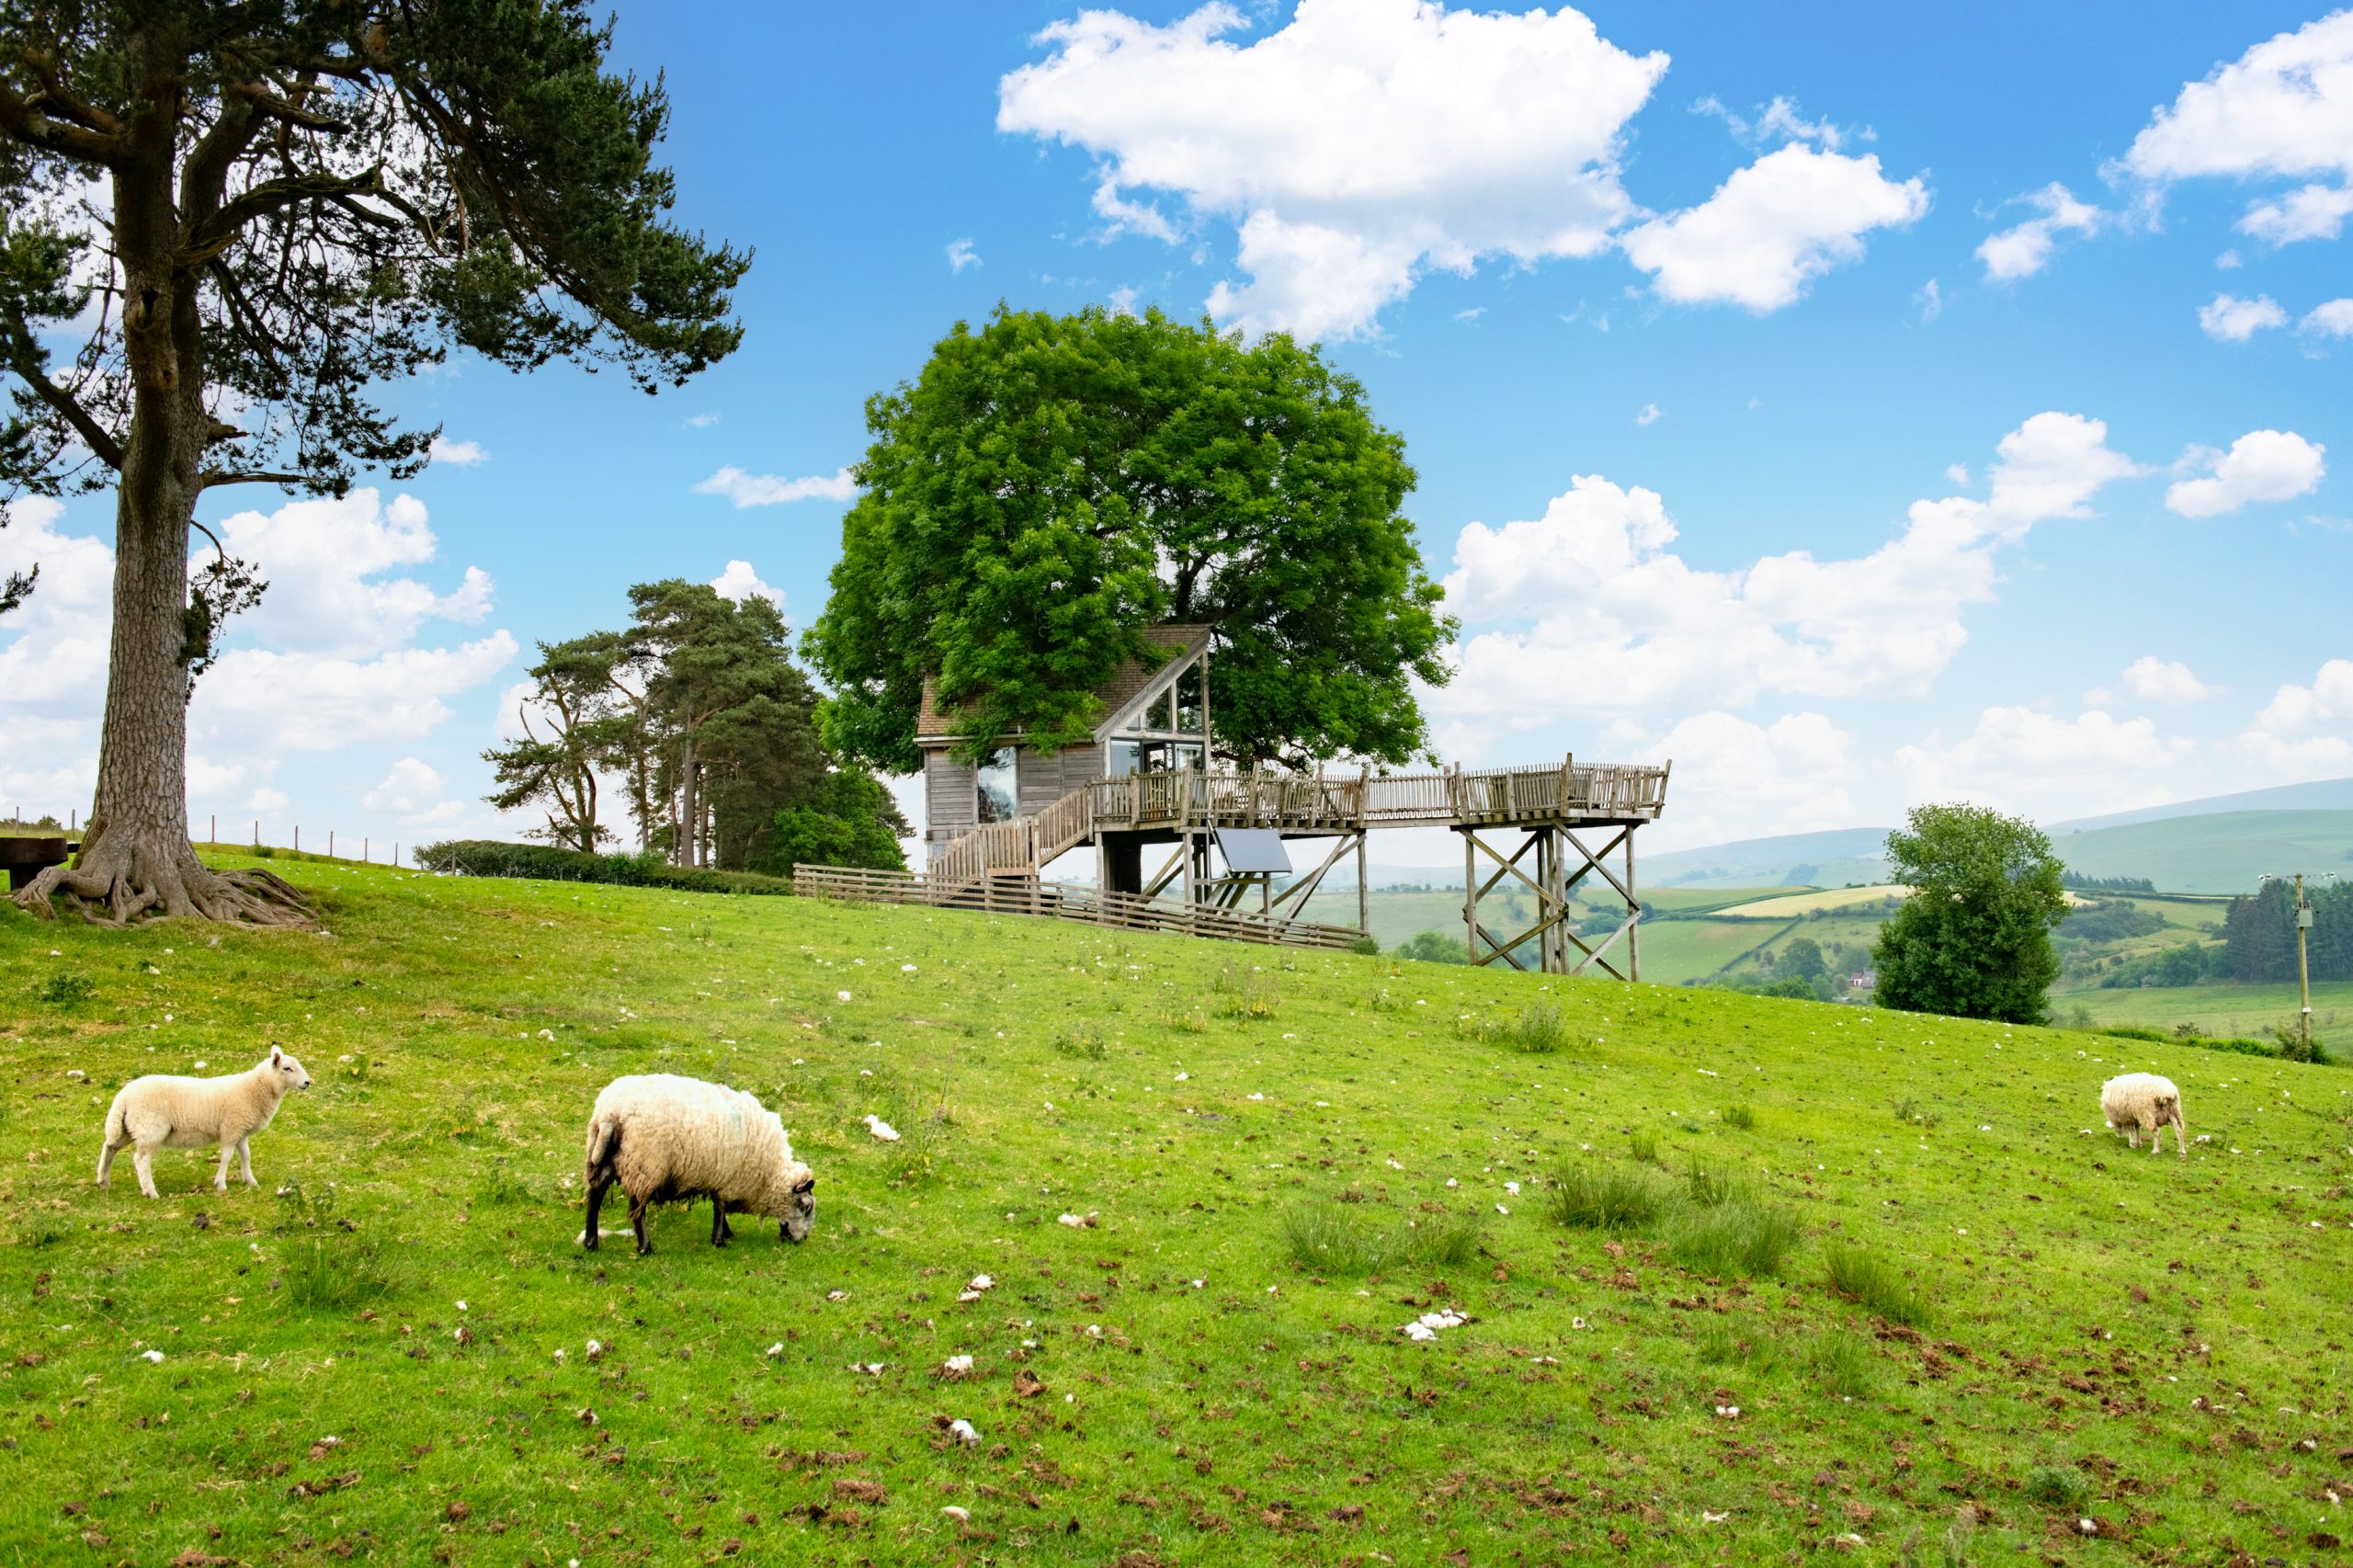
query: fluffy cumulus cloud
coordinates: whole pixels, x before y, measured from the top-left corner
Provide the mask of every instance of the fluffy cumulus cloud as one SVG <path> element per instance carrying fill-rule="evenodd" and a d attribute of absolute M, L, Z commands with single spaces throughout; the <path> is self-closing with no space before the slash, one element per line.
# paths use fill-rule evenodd
<path fill-rule="evenodd" d="M 1883 176 L 1876 155 L 1856 157 L 1794 143 L 1765 155 L 1731 176 L 1703 204 L 1643 223 L 1623 236 L 1624 253 L 1636 267 L 1653 275 L 1655 291 L 1673 301 L 1733 303 L 1760 313 L 1780 309 L 1801 298 L 1810 281 L 1837 265 L 1861 256 L 1865 233 L 1881 227 L 1908 225 L 1927 212 L 1929 199 L 1924 182 L 1916 177 L 1898 184 Z"/>
<path fill-rule="evenodd" d="M 1976 253 L 1989 279 L 2008 280 L 2029 277 L 2044 268 L 2063 233 L 2095 233 L 2106 220 L 2105 211 L 2077 199 L 2064 185 L 2054 182 L 2019 199 L 2036 210 L 2036 214 L 1992 235 L 1981 244 Z"/>
<path fill-rule="evenodd" d="M 2258 713 L 2239 742 L 2242 751 L 2259 767 L 2279 778 L 2300 779 L 2341 777 L 2353 772 L 2353 659 L 2335 658 L 2323 663 L 2311 685 L 2284 685 Z"/>
<path fill-rule="evenodd" d="M 983 265 L 983 258 L 977 254 L 972 238 L 960 238 L 949 243 L 945 251 L 952 272 L 961 272 L 968 267 Z"/>
<path fill-rule="evenodd" d="M 1000 85 L 998 127 L 1084 149 L 1097 160 L 1095 208 L 1108 236 L 1126 232 L 1184 244 L 1211 218 L 1235 224 L 1242 280 L 1220 283 L 1208 301 L 1213 313 L 1251 332 L 1279 328 L 1310 337 L 1361 335 L 1429 268 L 1468 272 L 1490 257 L 1516 264 L 1597 256 L 1620 242 L 1673 300 L 1729 300 L 1764 310 L 1790 302 L 1820 270 L 1859 254 L 1864 231 L 1918 215 L 1926 193 L 1881 179 L 1876 161 L 1836 153 L 1836 132 L 1779 103 L 1753 127 L 1758 135 L 1821 141 L 1768 153 L 1691 211 L 1652 219 L 1621 184 L 1622 135 L 1668 66 L 1664 53 L 1631 54 L 1603 37 L 1574 8 L 1520 13 L 1450 10 L 1435 0 L 1302 0 L 1287 25 L 1252 40 L 1242 10 L 1215 3 L 1164 27 L 1108 10 L 1086 11 L 1040 34 L 1048 57 L 1006 74 Z"/>
<path fill-rule="evenodd" d="M 1670 817 L 1675 842 L 1698 845 L 1779 834 L 1808 832 L 1852 825 L 1858 809 L 1846 786 L 1862 775 L 1853 753 L 1857 739 L 1817 712 L 1798 712 L 1763 725 L 1718 710 L 1688 717 L 1659 736 L 1645 738 L 1635 749 L 1643 756 L 1672 759 L 1675 808 Z"/>
<path fill-rule="evenodd" d="M 2289 319 L 2285 311 L 2267 294 L 2245 300 L 2222 291 L 2198 312 L 2200 327 L 2210 337 L 2222 342 L 2245 342 L 2258 331 L 2284 326 Z"/>
<path fill-rule="evenodd" d="M 224 803 L 256 779 L 267 778 L 280 756 L 427 734 L 449 716 L 450 700 L 490 681 L 517 653 L 517 640 L 502 629 L 451 647 L 424 634 L 436 623 L 478 625 L 491 613 L 493 583 L 471 567 L 445 592 L 412 574 L 437 562 L 438 548 L 422 503 L 363 489 L 338 499 L 290 502 L 271 512 L 240 512 L 215 526 L 232 553 L 254 562 L 269 586 L 259 608 L 229 624 L 225 650 L 199 684 L 189 720 L 192 793 Z M 102 705 L 110 631 L 112 550 L 99 538 L 63 532 L 55 502 L 18 501 L 0 539 L 0 571 L 19 554 L 42 565 L 39 592 L 0 631 L 0 726 L 13 740 L 40 724 L 47 768 L 70 772 L 85 801 L 94 775 L 97 714 Z"/>
<path fill-rule="evenodd" d="M 1582 475 L 1537 518 L 1463 529 L 1446 584 L 1449 608 L 1470 624 L 1457 680 L 1433 696 L 1434 710 L 1452 721 L 1528 722 L 1533 714 L 1631 714 L 1677 707 L 1735 708 L 1764 695 L 1836 697 L 1922 691 L 1965 644 L 1964 607 L 1993 597 L 1995 550 L 2047 519 L 2084 516 L 2101 485 L 2141 470 L 2106 444 L 2106 426 L 2080 415 L 2045 412 L 2028 420 L 2000 441 L 1985 499 L 1957 496 L 1915 502 L 1902 532 L 1869 555 L 1831 561 L 1796 551 L 1722 572 L 1697 569 L 1672 549 L 1679 532 L 1658 493 Z"/>
<path fill-rule="evenodd" d="M 2206 471 L 2203 477 L 2180 480 L 2168 488 L 2165 501 L 2168 509 L 2187 517 L 2202 518 L 2234 513 L 2248 505 L 2286 500 L 2312 492 L 2325 476 L 2325 446 L 2311 442 L 2297 433 L 2263 429 L 2240 437 L 2226 453 L 2197 448 L 2184 460 L 2184 467 Z"/>
<path fill-rule="evenodd" d="M 445 798 L 448 778 L 420 759 L 411 755 L 395 761 L 383 781 L 362 797 L 361 803 L 366 810 L 397 817 L 404 826 L 437 826 L 461 817 L 467 808 L 462 801 Z"/>
<path fill-rule="evenodd" d="M 846 467 L 828 476 L 813 476 L 788 479 L 774 475 L 755 474 L 733 466 L 723 467 L 693 487 L 696 494 L 725 496 L 739 509 L 813 499 L 844 502 L 854 498 L 858 486 L 851 470 Z"/>
<path fill-rule="evenodd" d="M 2300 331 L 2315 337 L 2344 338 L 2353 337 L 2353 296 L 2326 301 L 2315 307 L 2305 315 L 2299 324 Z"/>
<path fill-rule="evenodd" d="M 2162 803 L 2173 796 L 2163 781 L 2193 755 L 2197 744 L 2187 738 L 2165 736 L 2149 719 L 2120 720 L 2101 711 L 2086 711 L 2072 721 L 2020 706 L 1984 709 L 1971 733 L 1949 744 L 1933 734 L 1919 744 L 1899 748 L 1893 761 L 1907 800 L 1914 803 L 1962 800 L 2043 818 Z"/>
<path fill-rule="evenodd" d="M 710 585 L 722 597 L 737 603 L 753 597 L 764 598 L 781 612 L 784 601 L 783 593 L 761 579 L 750 562 L 743 560 L 731 560 L 719 576 L 711 580 Z"/>
<path fill-rule="evenodd" d="M 2154 655 L 2143 655 L 2123 670 L 2120 680 L 2128 691 L 2146 700 L 2176 705 L 2197 702 L 2217 695 L 2217 689 L 2198 679 L 2184 663 L 2163 660 Z"/>
<path fill-rule="evenodd" d="M 489 454 L 479 443 L 470 440 L 454 440 L 443 436 L 435 436 L 428 449 L 431 461 L 436 464 L 445 464 L 460 467 L 473 467 L 488 460 Z"/>
<path fill-rule="evenodd" d="M 2276 244 L 2336 236 L 2353 208 L 2353 10 L 2341 10 L 2251 46 L 2238 60 L 2220 66 L 2203 80 L 2185 85 L 2172 105 L 2158 108 L 2120 162 L 2123 169 L 2154 185 L 2200 176 L 2296 178 L 2309 182 L 2290 192 L 2253 200 L 2239 225 L 2244 232 Z"/>

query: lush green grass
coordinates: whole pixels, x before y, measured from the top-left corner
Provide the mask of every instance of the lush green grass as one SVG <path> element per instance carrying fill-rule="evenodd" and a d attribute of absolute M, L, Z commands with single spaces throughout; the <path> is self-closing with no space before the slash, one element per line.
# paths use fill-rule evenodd
<path fill-rule="evenodd" d="M 1311 1563 L 1565 1560 L 1783 1562 L 1853 1530 L 1877 1562 L 1974 1506 L 1984 1562 L 2307 1557 L 2348 1425 L 2344 1294 L 2350 1071 L 1727 994 L 1142 937 L 1006 917 L 397 873 L 276 860 L 322 897 L 328 935 L 45 926 L 0 912 L 2 1288 L 13 1307 L 0 1373 L 0 1562 L 776 1562 Z M 654 1256 L 578 1249 L 580 1131 L 599 1085 L 646 1069 L 727 1079 L 778 1103 L 820 1178 L 817 1232 L 797 1249 L 753 1223 L 713 1251 L 705 1210 L 658 1215 Z M 317 1081 L 254 1146 L 261 1188 L 213 1194 L 206 1150 L 159 1157 L 160 1202 L 89 1182 L 105 1099 L 137 1072 L 240 1069 L 273 1041 L 301 1055 Z M 2096 1128 L 2098 1082 L 2152 1064 L 2184 1085 L 2191 1155 L 2134 1155 Z M 1555 1171 L 1640 1171 L 1660 1206 L 1612 1230 L 1558 1224 Z M 1834 1290 L 1827 1258 L 1860 1248 L 1931 1310 L 1913 1329 Z M 1547 1055 L 1462 1036 L 1539 1004 L 1558 1009 L 1563 1041 Z M 1415 1345 L 1400 1325 L 1443 1307 L 1472 1320 Z M 2063 1466 L 2086 1477 L 2082 1498 L 2053 1502 L 2032 1478 Z"/>
<path fill-rule="evenodd" d="M 2292 1022 L 2302 1003 L 2294 984 L 2255 985 L 2205 984 L 2197 986 L 2128 988 L 2067 987 L 2052 993 L 2053 1015 L 2065 1019 L 2081 1006 L 2097 1024 L 2144 1024 L 2168 1030 L 2188 1022 L 2208 1035 L 2268 1038 L 2274 1026 Z M 2332 1051 L 2353 1058 L 2353 982 L 2319 982 L 2313 985 L 2313 1037 Z"/>

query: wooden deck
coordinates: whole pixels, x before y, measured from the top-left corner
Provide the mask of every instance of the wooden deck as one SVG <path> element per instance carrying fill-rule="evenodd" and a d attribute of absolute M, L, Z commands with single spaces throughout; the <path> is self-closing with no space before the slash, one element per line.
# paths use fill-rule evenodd
<path fill-rule="evenodd" d="M 1056 918 L 1119 927 L 1276 945 L 1332 949 L 1347 949 L 1360 939 L 1354 929 L 1169 898 L 1149 898 L 1027 877 L 993 875 L 961 882 L 919 874 L 796 864 L 793 876 L 795 893 L 852 902 L 899 903 Z"/>

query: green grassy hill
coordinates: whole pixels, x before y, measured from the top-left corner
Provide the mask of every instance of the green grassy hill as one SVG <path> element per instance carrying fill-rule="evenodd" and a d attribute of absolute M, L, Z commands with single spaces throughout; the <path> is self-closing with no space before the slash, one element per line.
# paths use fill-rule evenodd
<path fill-rule="evenodd" d="M 2100 1563 L 2313 1556 L 2342 1528 L 2321 1493 L 2346 1472 L 2348 1072 L 2104 1039 L 1732 995 L 1120 935 L 1017 918 L 423 876 L 278 861 L 322 899 L 325 932 L 255 935 L 165 925 L 117 934 L 0 913 L 0 1059 L 7 1067 L 0 1285 L 14 1306 L 0 1375 L 0 1561 L 28 1562 L 1003 1562 L 1087 1564 L 1790 1561 L 1852 1537 L 1869 1562 L 1946 1561 Z M 660 1214 L 653 1256 L 577 1248 L 581 1131 L 595 1091 L 616 1074 L 651 1069 L 731 1080 L 777 1103 L 820 1180 L 816 1233 L 800 1248 L 749 1222 L 714 1251 L 706 1210 Z M 254 1144 L 261 1187 L 215 1195 L 204 1150 L 160 1156 L 161 1201 L 89 1179 L 106 1099 L 135 1073 L 241 1069 L 273 1041 L 301 1055 L 317 1080 Z M 2191 1153 L 2134 1154 L 2097 1129 L 2097 1084 L 2122 1067 L 2163 1069 L 2185 1086 Z M 1443 1309 L 1470 1320 L 1415 1344 L 1400 1325 Z M 859 1122 L 873 1111 L 906 1134 L 881 1144 Z"/>
<path fill-rule="evenodd" d="M 2053 846 L 2071 869 L 2090 876 L 2147 878 L 2162 891 L 2204 893 L 2253 892 L 2259 876 L 2300 870 L 2353 872 L 2353 810 L 2300 810 L 2203 814 L 2053 835 Z"/>

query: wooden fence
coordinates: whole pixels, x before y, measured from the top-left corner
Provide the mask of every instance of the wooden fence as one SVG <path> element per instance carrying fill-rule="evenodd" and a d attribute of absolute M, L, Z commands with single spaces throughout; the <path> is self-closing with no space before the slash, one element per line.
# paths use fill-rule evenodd
<path fill-rule="evenodd" d="M 1044 881 L 1030 876 L 987 875 L 961 880 L 904 872 L 795 864 L 793 880 L 795 893 L 853 902 L 911 904 L 1050 917 L 1123 928 L 1266 944 L 1346 950 L 1360 939 L 1354 929 L 1242 910 L 1222 909 L 1176 899 L 1145 897 L 1073 884 Z"/>

